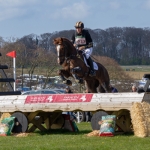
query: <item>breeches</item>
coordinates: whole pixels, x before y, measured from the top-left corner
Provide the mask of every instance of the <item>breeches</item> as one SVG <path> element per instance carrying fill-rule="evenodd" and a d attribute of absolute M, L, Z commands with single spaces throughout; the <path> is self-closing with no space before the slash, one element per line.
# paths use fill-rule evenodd
<path fill-rule="evenodd" d="M 89 48 L 88 48 L 84 50 L 84 54 L 86 57 L 87 60 L 91 55 L 93 51 L 93 47 Z"/>

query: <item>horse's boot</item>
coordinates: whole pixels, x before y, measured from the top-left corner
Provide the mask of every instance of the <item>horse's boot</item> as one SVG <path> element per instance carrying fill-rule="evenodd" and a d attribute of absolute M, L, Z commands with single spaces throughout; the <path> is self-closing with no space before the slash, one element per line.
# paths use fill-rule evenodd
<path fill-rule="evenodd" d="M 83 79 L 79 78 L 76 74 L 72 74 L 75 79 L 76 82 L 82 84 L 83 84 Z"/>
<path fill-rule="evenodd" d="M 91 70 L 90 69 L 90 74 L 88 75 L 92 76 L 96 76 L 96 73 L 94 69 L 93 62 L 90 56 L 87 60 L 87 61 L 89 65 Z"/>

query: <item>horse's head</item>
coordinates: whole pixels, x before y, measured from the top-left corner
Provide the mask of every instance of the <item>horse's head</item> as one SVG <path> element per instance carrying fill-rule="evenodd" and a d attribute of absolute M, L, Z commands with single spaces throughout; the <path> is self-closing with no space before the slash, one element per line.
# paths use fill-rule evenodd
<path fill-rule="evenodd" d="M 57 59 L 58 64 L 62 65 L 65 60 L 65 51 L 63 43 L 63 39 L 61 38 L 57 38 L 53 40 L 54 45 L 56 45 L 57 55 L 58 58 Z"/>
<path fill-rule="evenodd" d="M 66 38 L 62 38 L 58 37 L 60 38 L 55 38 L 53 41 L 54 45 L 56 45 L 57 54 L 58 60 L 57 58 L 58 64 L 62 65 L 64 63 L 65 59 L 71 58 L 69 57 L 77 52 L 76 51 L 75 48 L 74 48 L 72 43 L 67 39 Z"/>

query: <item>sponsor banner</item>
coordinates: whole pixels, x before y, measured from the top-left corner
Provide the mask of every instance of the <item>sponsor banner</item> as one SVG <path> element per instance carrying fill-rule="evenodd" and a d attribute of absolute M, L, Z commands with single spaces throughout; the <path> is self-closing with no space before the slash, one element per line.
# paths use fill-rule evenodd
<path fill-rule="evenodd" d="M 59 95 L 52 94 L 48 95 L 31 95 L 27 96 L 26 101 L 25 99 L 25 104 L 32 103 L 63 103 L 78 102 L 90 102 L 92 98 L 93 94 L 61 94 Z"/>

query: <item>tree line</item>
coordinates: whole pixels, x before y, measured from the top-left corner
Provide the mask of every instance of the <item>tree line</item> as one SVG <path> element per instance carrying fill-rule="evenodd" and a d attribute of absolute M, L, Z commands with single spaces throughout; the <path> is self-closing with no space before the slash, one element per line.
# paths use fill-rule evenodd
<path fill-rule="evenodd" d="M 96 55 L 104 56 L 109 57 L 114 59 L 121 65 L 146 65 L 150 64 L 150 28 L 144 28 L 126 27 L 120 28 L 122 27 L 113 27 L 105 30 L 97 29 L 91 30 L 93 29 L 88 29 L 92 37 L 94 45 L 94 49 L 93 54 Z M 57 37 L 65 37 L 69 39 L 71 39 L 72 34 L 76 31 L 74 30 L 65 30 L 63 31 L 51 33 L 45 33 L 40 35 L 40 36 L 33 34 L 28 35 L 21 38 L 17 40 L 17 43 L 21 43 L 25 45 L 26 49 L 32 49 L 32 50 L 36 49 L 36 46 L 45 50 L 45 52 L 54 52 L 55 54 L 55 49 L 53 43 L 53 39 Z"/>
<path fill-rule="evenodd" d="M 7 43 L 2 47 L 4 48 L 0 48 L 0 51 L 2 54 L 0 61 L 0 64 L 4 65 L 8 65 L 9 69 L 5 71 L 7 72 L 8 77 L 13 77 L 13 67 L 12 69 L 13 63 L 12 58 L 11 58 L 5 55 L 12 50 L 16 50 L 17 56 L 16 60 L 17 76 L 19 76 L 27 73 L 28 74 L 32 77 L 33 74 L 42 75 L 46 76 L 47 78 L 51 76 L 55 76 L 58 75 L 57 73 L 61 66 L 57 64 L 57 57 L 55 53 L 51 50 L 47 50 L 46 48 L 41 48 L 43 47 L 38 44 L 37 45 L 35 40 L 33 40 L 33 44 L 31 45 L 26 44 L 26 45 L 22 42 L 19 41 L 11 43 Z M 118 88 L 120 92 L 123 91 L 129 91 L 131 84 L 134 80 L 126 74 L 115 60 L 109 57 L 103 56 L 94 55 L 93 54 L 92 59 L 100 63 L 105 66 L 108 71 L 110 78 L 114 85 Z M 0 88 L 1 86 L 4 91 L 5 89 L 6 85 L 0 83 Z M 118 84 L 118 80 L 121 83 L 123 84 Z M 72 78 L 73 82 L 75 81 Z M 32 86 L 31 83 L 30 86 Z M 76 88 L 79 89 L 81 88 Z M 31 78 L 30 79 L 31 82 Z"/>
<path fill-rule="evenodd" d="M 127 27 L 121 28 L 117 27 L 113 27 L 105 30 L 97 29 L 91 30 L 93 29 L 88 29 L 92 37 L 94 45 L 94 49 L 93 54 L 96 55 L 109 57 L 113 59 L 119 63 L 121 65 L 149 65 L 150 63 L 150 28 L 143 28 Z M 28 66 L 38 61 L 42 62 L 37 64 L 40 65 L 50 65 L 46 60 L 49 59 L 53 60 L 51 66 L 54 62 L 54 56 L 56 52 L 53 43 L 53 39 L 59 37 L 65 37 L 69 39 L 71 39 L 72 34 L 76 31 L 74 30 L 65 30 L 63 31 L 50 33 L 46 33 L 39 35 L 32 34 L 28 35 L 16 40 L 12 41 L 8 41 L 6 42 L 1 36 L 0 39 L 0 51 L 5 54 L 5 53 L 14 49 L 17 51 L 17 55 L 19 62 L 18 66 Z"/>

